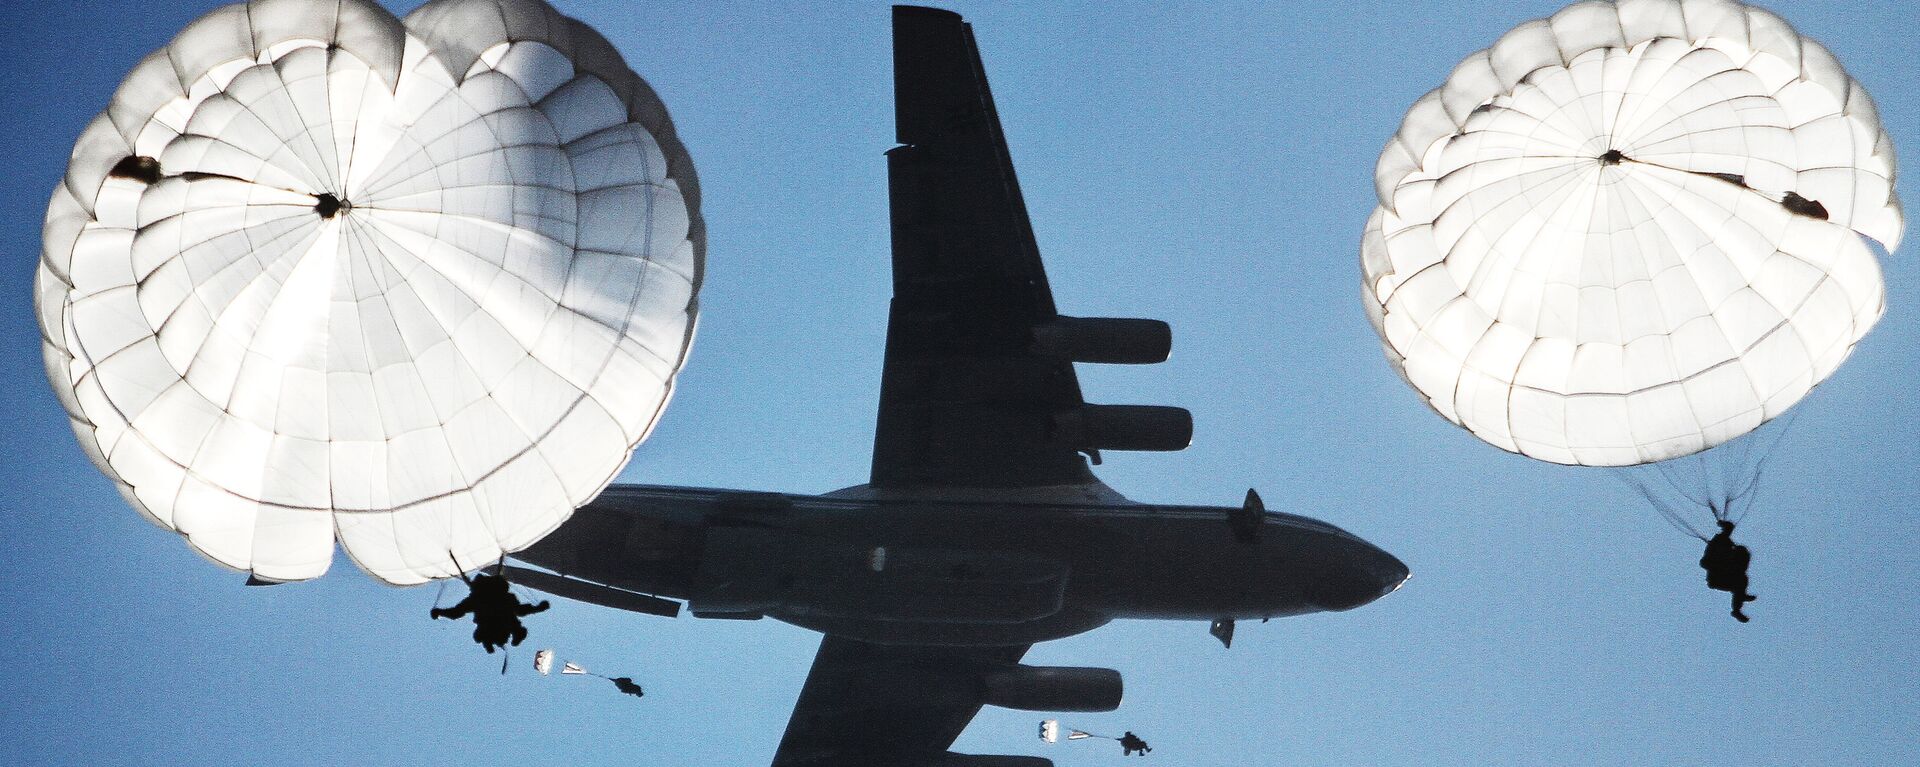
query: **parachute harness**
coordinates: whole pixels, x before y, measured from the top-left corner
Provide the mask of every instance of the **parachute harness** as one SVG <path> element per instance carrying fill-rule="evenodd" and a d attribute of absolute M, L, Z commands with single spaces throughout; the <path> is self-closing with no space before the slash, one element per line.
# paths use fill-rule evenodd
<path fill-rule="evenodd" d="M 526 635 L 526 629 L 520 623 L 520 617 L 548 609 L 544 602 L 527 610 L 521 607 L 532 606 L 532 602 L 521 602 L 522 595 L 507 578 L 507 557 L 501 556 L 493 568 L 493 575 L 482 574 L 478 579 L 468 579 L 467 571 L 457 555 L 449 550 L 447 557 L 455 566 L 455 576 L 467 585 L 467 599 L 452 608 L 461 610 L 461 604 L 479 598 L 496 602 L 502 598 L 511 603 L 507 620 L 512 629 L 501 636 L 488 637 L 488 627 L 494 624 L 496 630 L 501 617 L 495 615 L 501 606 L 486 606 L 479 604 L 467 608 L 474 617 L 474 639 L 488 648 L 488 654 L 492 654 L 496 639 L 502 654 L 498 672 L 504 675 L 513 661 L 513 645 Z M 434 617 L 451 617 L 439 603 L 444 601 L 447 582 L 442 578 L 439 594 L 434 594 L 434 609 L 429 613 Z M 482 584 L 486 584 L 488 594 L 482 594 Z M 498 587 L 500 594 L 491 594 Z"/>

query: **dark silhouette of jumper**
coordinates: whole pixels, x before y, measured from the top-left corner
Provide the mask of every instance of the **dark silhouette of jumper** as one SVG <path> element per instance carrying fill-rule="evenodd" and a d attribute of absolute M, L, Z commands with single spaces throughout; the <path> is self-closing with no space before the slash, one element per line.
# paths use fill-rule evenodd
<path fill-rule="evenodd" d="M 1731 594 L 1732 616 L 1743 623 L 1749 621 L 1749 617 L 1743 613 L 1743 605 L 1758 598 L 1746 592 L 1749 584 L 1747 572 L 1751 558 L 1750 549 L 1734 542 L 1731 536 L 1736 524 L 1726 520 L 1719 520 L 1720 532 L 1708 540 L 1705 551 L 1700 561 L 1700 566 L 1707 571 L 1706 581 L 1710 589 L 1726 591 Z"/>
<path fill-rule="evenodd" d="M 467 580 L 470 590 L 467 597 L 451 608 L 434 608 L 429 612 L 432 618 L 458 619 L 472 613 L 475 626 L 472 638 L 491 654 L 497 647 L 518 646 L 529 633 L 519 618 L 549 609 L 549 603 L 544 600 L 536 604 L 522 604 L 513 593 L 503 575 L 483 575 Z"/>
<path fill-rule="evenodd" d="M 637 698 L 644 696 L 643 688 L 628 677 L 618 677 L 609 679 L 621 693 L 633 696 Z"/>
<path fill-rule="evenodd" d="M 1152 750 L 1146 742 L 1128 730 L 1118 739 L 1123 748 L 1123 755 L 1138 755 L 1143 756 Z"/>

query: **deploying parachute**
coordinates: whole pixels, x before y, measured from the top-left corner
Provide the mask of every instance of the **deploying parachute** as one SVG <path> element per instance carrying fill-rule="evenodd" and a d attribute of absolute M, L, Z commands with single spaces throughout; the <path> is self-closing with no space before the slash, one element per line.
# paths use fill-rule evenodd
<path fill-rule="evenodd" d="M 562 675 L 571 675 L 592 676 L 609 682 L 622 694 L 637 698 L 641 698 L 645 696 L 644 688 L 630 677 L 610 677 L 590 671 L 573 662 L 565 662 L 561 671 Z M 549 669 L 551 661 L 549 652 Z M 541 651 L 545 653 L 550 651 Z"/>
<path fill-rule="evenodd" d="M 314 578 L 329 569 L 335 537 L 359 567 L 392 584 L 458 575 L 461 562 L 484 562 L 535 543 L 606 486 L 657 420 L 692 341 L 705 246 L 694 170 L 660 100 L 597 32 L 536 0 L 434 0 L 400 20 L 369 0 L 255 0 L 210 11 L 133 69 L 104 112 L 82 134 L 48 211 L 36 290 L 47 372 L 85 450 L 134 507 L 211 559 L 269 582 Z"/>
<path fill-rule="evenodd" d="M 542 649 L 536 652 L 534 660 L 534 668 L 540 674 L 545 676 L 551 673 L 553 663 L 554 653 L 551 649 Z"/>
<path fill-rule="evenodd" d="M 1863 237 L 1895 250 L 1903 228 L 1892 147 L 1868 96 L 1824 48 L 1769 12 L 1725 0 L 1621 0 L 1580 3 L 1517 28 L 1459 65 L 1445 84 L 1417 101 L 1379 159 L 1375 181 L 1380 204 L 1366 226 L 1361 248 L 1364 305 L 1394 367 L 1441 415 L 1500 448 L 1555 463 L 1622 466 L 1688 455 L 1738 437 L 1784 412 L 1839 366 L 1884 311 L 1879 262 Z"/>
<path fill-rule="evenodd" d="M 1132 755 L 1144 756 L 1153 750 L 1148 743 L 1129 730 L 1119 737 L 1100 735 L 1081 730 L 1068 728 L 1063 738 L 1070 741 L 1092 739 L 1113 740 L 1123 747 L 1123 756 Z M 1062 738 L 1062 729 L 1058 720 L 1046 719 L 1039 723 L 1039 738 L 1044 742 L 1051 744 L 1058 743 Z"/>
<path fill-rule="evenodd" d="M 1049 744 L 1058 743 L 1062 737 L 1060 724 L 1058 720 L 1052 719 L 1041 720 L 1039 727 L 1039 736 L 1041 740 Z M 1068 740 L 1077 740 L 1097 737 L 1090 733 L 1075 729 L 1068 729 L 1064 737 Z"/>

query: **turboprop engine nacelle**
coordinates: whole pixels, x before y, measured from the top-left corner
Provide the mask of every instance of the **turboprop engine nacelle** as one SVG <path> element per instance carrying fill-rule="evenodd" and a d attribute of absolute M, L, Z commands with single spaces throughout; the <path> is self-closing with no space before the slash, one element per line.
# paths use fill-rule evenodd
<path fill-rule="evenodd" d="M 1054 438 L 1079 450 L 1175 451 L 1184 449 L 1191 444 L 1193 426 L 1191 414 L 1184 408 L 1164 406 L 1126 405 L 1083 405 L 1078 408 L 1057 413 L 1053 417 Z"/>
<path fill-rule="evenodd" d="M 1118 364 L 1153 364 L 1168 360 L 1171 344 L 1171 330 L 1167 322 L 1152 319 L 1082 318 L 1061 316 L 1032 328 L 1031 350 L 1034 354 L 1067 359 L 1074 362 Z"/>
<path fill-rule="evenodd" d="M 1119 672 L 1111 669 L 1083 667 L 1046 667 L 1019 665 L 988 671 L 982 678 L 986 692 L 984 703 L 998 707 L 1029 711 L 1070 712 L 1105 712 L 1117 709 L 1123 697 L 1123 682 Z"/>

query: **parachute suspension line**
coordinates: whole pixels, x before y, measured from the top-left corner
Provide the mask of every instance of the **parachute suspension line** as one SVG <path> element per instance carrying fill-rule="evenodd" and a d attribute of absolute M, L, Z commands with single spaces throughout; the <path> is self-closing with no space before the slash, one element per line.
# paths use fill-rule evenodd
<path fill-rule="evenodd" d="M 1743 522 L 1756 506 L 1760 493 L 1765 468 L 1797 418 L 1798 412 L 1792 412 L 1777 420 L 1777 428 L 1770 423 L 1750 436 L 1753 444 L 1759 444 L 1761 435 L 1757 432 L 1772 427 L 1773 434 L 1758 451 L 1758 458 L 1748 470 L 1744 459 L 1741 465 L 1745 480 L 1735 498 L 1729 500 L 1727 519 L 1737 525 Z M 1740 501 L 1738 514 L 1732 512 L 1733 500 Z"/>
<path fill-rule="evenodd" d="M 1728 443 L 1725 448 L 1729 454 L 1720 471 L 1708 475 L 1710 480 L 1717 480 L 1721 486 L 1714 495 L 1721 503 L 1714 509 L 1716 519 L 1722 521 L 1733 521 L 1733 505 L 1747 495 L 1757 477 L 1758 466 L 1752 459 L 1759 441 L 1758 435 L 1752 432 Z M 1770 449 L 1769 445 L 1759 450 L 1762 463 Z"/>
<path fill-rule="evenodd" d="M 1696 507 L 1710 508 L 1709 504 L 1689 492 L 1686 488 L 1689 483 L 1684 482 L 1670 462 L 1621 468 L 1617 473 L 1636 489 L 1673 528 L 1690 536 L 1705 541 L 1709 537 L 1687 520 Z M 1677 506 L 1667 495 L 1662 485 L 1685 498 L 1689 505 L 1685 507 Z"/>
<path fill-rule="evenodd" d="M 1701 454 L 1697 453 L 1682 458 L 1652 464 L 1653 467 L 1671 488 L 1696 506 L 1712 509 L 1713 505 L 1711 489 L 1709 489 L 1706 496 L 1696 496 L 1692 488 L 1695 484 L 1682 475 L 1682 465 L 1693 465 L 1703 479 L 1710 474 Z"/>
<path fill-rule="evenodd" d="M 1742 524 L 1757 504 L 1761 487 L 1756 476 L 1755 481 L 1748 483 L 1749 491 L 1742 495 L 1739 512 L 1733 513 L 1732 508 L 1733 504 L 1729 503 L 1728 512 L 1726 519 L 1736 525 Z"/>
<path fill-rule="evenodd" d="M 441 609 L 447 583 L 447 579 L 439 579 L 439 585 L 434 602 L 434 609 Z"/>
<path fill-rule="evenodd" d="M 1615 474 L 1622 477 L 1640 493 L 1669 524 L 1677 530 L 1702 541 L 1708 541 L 1709 537 L 1697 529 L 1689 522 L 1682 510 L 1674 508 L 1656 492 L 1653 486 L 1633 469 L 1640 467 L 1630 467 Z M 1662 474 L 1671 485 L 1673 479 Z"/>
<path fill-rule="evenodd" d="M 456 574 L 460 579 L 471 587 L 472 582 L 466 574 L 466 569 L 451 549 L 449 549 L 449 559 L 453 562 L 456 569 Z"/>
<path fill-rule="evenodd" d="M 1692 454 L 1691 458 L 1697 466 L 1705 486 L 1703 490 L 1707 498 L 1709 508 L 1716 520 L 1724 519 L 1726 508 L 1733 494 L 1728 479 L 1726 470 L 1715 471 L 1715 463 L 1711 462 L 1705 452 Z M 1736 451 L 1743 455 L 1747 445 L 1737 446 Z M 1729 460 L 1744 462 L 1743 458 Z M 1738 462 L 1734 465 L 1744 465 Z"/>
<path fill-rule="evenodd" d="M 521 589 L 517 588 L 515 584 L 509 580 L 507 581 L 509 592 L 521 600 L 531 604 L 533 600 L 525 599 L 526 595 Z M 505 580 L 504 573 L 504 567 L 505 551 L 496 562 L 495 571 L 495 575 Z"/>
<path fill-rule="evenodd" d="M 1698 518 L 1700 509 L 1709 512 L 1715 521 L 1739 524 L 1755 506 L 1764 468 L 1796 416 L 1789 414 L 1713 449 L 1659 462 L 1621 468 L 1621 473 L 1673 527 L 1703 540 L 1709 538 L 1689 520 Z"/>
<path fill-rule="evenodd" d="M 1721 471 L 1709 476 L 1723 486 L 1713 496 L 1719 502 L 1713 509 L 1716 520 L 1737 523 L 1733 511 L 1735 503 L 1743 499 L 1752 486 L 1757 468 L 1749 465 L 1755 442 L 1748 434 L 1748 438 L 1735 440 L 1738 444 L 1729 443 L 1729 452 L 1726 464 Z"/>

